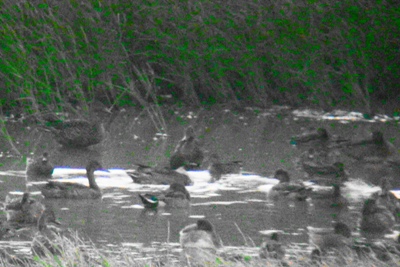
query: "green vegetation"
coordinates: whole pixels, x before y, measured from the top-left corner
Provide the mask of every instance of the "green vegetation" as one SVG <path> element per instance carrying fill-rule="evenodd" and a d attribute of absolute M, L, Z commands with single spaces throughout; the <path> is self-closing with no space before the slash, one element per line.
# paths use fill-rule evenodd
<path fill-rule="evenodd" d="M 0 55 L 0 105 L 7 111 L 18 111 L 30 114 L 46 109 L 57 111 L 70 107 L 83 106 L 94 99 L 120 106 L 146 106 L 150 103 L 162 104 L 167 100 L 179 105 L 208 105 L 227 102 L 242 105 L 265 106 L 271 103 L 288 104 L 313 104 L 325 108 L 341 105 L 352 107 L 369 107 L 371 101 L 383 102 L 399 98 L 398 88 L 400 51 L 398 47 L 400 28 L 400 5 L 395 1 L 312 1 L 231 1 L 215 0 L 183 1 L 149 0 L 127 1 L 115 0 L 19 1 L 0 1 Z M 165 95 L 173 95 L 169 100 Z"/>

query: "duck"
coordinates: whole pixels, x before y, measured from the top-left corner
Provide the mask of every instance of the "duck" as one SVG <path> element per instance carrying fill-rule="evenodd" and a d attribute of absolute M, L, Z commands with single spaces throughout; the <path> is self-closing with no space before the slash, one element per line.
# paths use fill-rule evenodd
<path fill-rule="evenodd" d="M 326 141 L 330 138 L 329 137 L 327 130 L 324 128 L 321 127 L 316 129 L 311 129 L 308 131 L 299 135 L 295 136 L 291 138 L 291 144 L 294 145 L 311 142 L 312 141 Z"/>
<path fill-rule="evenodd" d="M 346 198 L 342 196 L 341 191 L 341 186 L 337 184 L 333 184 L 332 186 L 332 190 L 326 191 L 321 191 L 313 190 L 309 195 L 314 202 L 315 205 L 319 207 L 328 208 L 346 208 L 349 206 L 349 202 Z"/>
<path fill-rule="evenodd" d="M 312 189 L 306 187 L 303 183 L 296 183 L 290 182 L 290 177 L 286 170 L 278 169 L 275 173 L 274 177 L 279 180 L 279 183 L 273 186 L 270 191 L 268 196 L 272 199 L 286 198 L 300 201 L 305 200 L 308 196 L 308 192 Z"/>
<path fill-rule="evenodd" d="M 106 123 L 108 127 L 115 118 L 117 114 L 116 112 L 112 113 L 109 109 L 105 108 L 103 104 L 95 100 L 91 111 L 90 109 L 90 119 L 74 119 L 62 120 L 54 116 L 48 116 L 44 118 L 46 121 L 44 125 L 39 125 L 39 128 L 52 133 L 56 141 L 64 147 L 73 148 L 86 148 L 93 145 L 99 144 L 105 137 L 105 123 L 103 122 L 101 117 L 105 115 L 109 116 L 108 122 Z"/>
<path fill-rule="evenodd" d="M 200 142 L 195 136 L 195 132 L 193 126 L 188 126 L 185 131 L 183 139 L 179 142 L 174 151 L 170 159 L 170 168 L 174 170 L 182 166 L 186 169 L 196 169 L 200 167 L 203 161 L 204 157 L 204 153 L 201 147 Z"/>
<path fill-rule="evenodd" d="M 99 162 L 94 160 L 90 160 L 86 167 L 87 176 L 89 183 L 89 187 L 80 184 L 67 182 L 63 182 L 51 181 L 41 188 L 42 194 L 47 198 L 55 198 L 78 199 L 96 199 L 101 197 L 102 193 L 95 180 L 94 173 L 95 170 L 100 170 L 108 172 L 107 170 L 104 170 Z"/>
<path fill-rule="evenodd" d="M 138 167 L 135 171 L 125 171 L 132 179 L 134 183 L 143 184 L 155 184 L 166 185 L 174 183 L 180 183 L 184 185 L 192 185 L 193 183 L 183 168 L 179 168 L 176 170 L 169 169 L 168 167 L 160 168 L 155 168 L 137 163 Z"/>
<path fill-rule="evenodd" d="M 33 179 L 39 179 L 37 178 L 43 179 L 41 178 L 49 179 L 51 178 L 54 170 L 54 166 L 49 162 L 49 156 L 48 152 L 44 152 L 41 158 L 36 159 L 31 162 L 28 162 L 26 172 L 28 178 Z"/>
<path fill-rule="evenodd" d="M 211 178 L 210 182 L 214 182 L 220 180 L 221 176 L 225 174 L 240 174 L 242 169 L 242 161 L 234 161 L 226 163 L 221 163 L 219 156 L 215 153 L 212 153 L 210 157 L 210 164 L 208 169 L 211 176 Z"/>
<path fill-rule="evenodd" d="M 371 134 L 371 138 L 364 140 L 347 143 L 342 147 L 345 154 L 354 159 L 358 161 L 362 161 L 367 163 L 384 162 L 388 159 L 388 162 L 399 162 L 400 157 L 398 152 L 392 143 L 384 139 L 382 131 L 373 131 Z"/>
<path fill-rule="evenodd" d="M 189 266 L 211 266 L 215 265 L 216 260 L 222 263 L 224 262 L 217 255 L 217 251 L 221 246 L 218 240 L 215 232 L 214 227 L 210 221 L 206 219 L 199 219 L 196 223 L 188 225 L 182 229 L 179 233 L 179 239 L 182 250 L 182 254 L 188 263 Z"/>
<path fill-rule="evenodd" d="M 60 238 L 60 234 L 62 230 L 52 225 L 50 228 L 50 223 L 61 225 L 61 223 L 56 220 L 55 213 L 51 210 L 46 210 L 42 215 L 39 220 L 37 224 L 37 230 L 33 237 L 31 245 L 31 251 L 33 255 L 44 256 L 50 253 L 52 255 L 61 255 L 63 247 L 59 244 Z"/>
<path fill-rule="evenodd" d="M 21 224 L 36 224 L 38 220 L 43 213 L 46 209 L 44 205 L 40 201 L 36 200 L 30 198 L 30 193 L 26 191 L 23 195 L 21 200 L 17 199 L 10 200 L 7 195 L 5 204 L 4 209 L 7 214 L 7 221 L 16 223 Z"/>
<path fill-rule="evenodd" d="M 392 228 L 395 223 L 395 219 L 392 213 L 385 207 L 377 204 L 377 200 L 374 198 L 368 198 L 364 203 L 362 210 L 362 216 L 360 225 L 361 231 L 365 234 L 381 234 L 391 232 Z"/>
<path fill-rule="evenodd" d="M 323 229 L 308 227 L 309 235 L 311 243 L 320 251 L 316 254 L 323 255 L 330 251 L 341 251 L 350 250 L 352 243 L 351 235 L 351 230 L 348 225 L 342 222 L 335 222 L 333 229 Z"/>
<path fill-rule="evenodd" d="M 183 184 L 179 183 L 172 183 L 167 190 L 158 195 L 152 194 L 138 194 L 145 208 L 150 209 L 154 209 L 160 206 L 165 206 L 175 208 L 186 208 L 190 206 L 190 202 L 191 198 L 189 193 Z"/>
<path fill-rule="evenodd" d="M 268 238 L 264 239 L 264 240 L 261 245 L 259 254 L 260 258 L 267 259 L 272 259 L 281 260 L 284 258 L 285 254 L 285 249 L 280 241 L 279 233 L 277 232 L 273 232 Z"/>
<path fill-rule="evenodd" d="M 215 232 L 214 227 L 210 221 L 206 219 L 199 219 L 195 224 L 191 224 L 185 227 L 181 230 L 179 234 L 180 238 L 179 237 L 180 244 L 182 248 L 197 248 L 210 249 L 215 250 L 221 246 L 218 240 Z"/>
<path fill-rule="evenodd" d="M 303 167 L 304 171 L 308 174 L 311 181 L 320 185 L 342 184 L 346 181 L 348 181 L 348 176 L 344 168 L 344 164 L 341 162 L 336 162 L 331 165 L 322 165 L 314 164 L 310 162 L 303 162 Z"/>

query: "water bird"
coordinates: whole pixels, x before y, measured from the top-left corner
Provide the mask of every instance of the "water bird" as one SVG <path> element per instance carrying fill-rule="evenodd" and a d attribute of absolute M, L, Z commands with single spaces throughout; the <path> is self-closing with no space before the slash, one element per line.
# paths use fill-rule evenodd
<path fill-rule="evenodd" d="M 313 201 L 316 206 L 326 208 L 326 207 L 331 208 L 344 208 L 348 207 L 349 203 L 347 199 L 341 195 L 341 186 L 337 184 L 333 184 L 332 187 L 333 190 L 325 190 L 323 191 L 313 190 L 309 195 Z"/>
<path fill-rule="evenodd" d="M 280 169 L 275 172 L 274 177 L 278 179 L 279 183 L 273 186 L 270 191 L 268 196 L 273 199 L 278 199 L 284 197 L 284 198 L 293 199 L 301 201 L 306 199 L 308 196 L 308 192 L 312 190 L 304 185 L 305 184 L 292 182 L 291 183 L 289 174 L 284 170 Z"/>
<path fill-rule="evenodd" d="M 158 184 L 165 185 L 175 183 L 180 183 L 184 185 L 189 185 L 193 184 L 193 183 L 183 168 L 178 168 L 177 170 L 173 170 L 166 167 L 162 168 L 155 168 L 137 163 L 138 167 L 135 171 L 125 171 L 132 179 L 134 183 L 145 184 Z"/>
<path fill-rule="evenodd" d="M 179 240 L 182 248 L 195 248 L 212 249 L 214 250 L 220 247 L 216 234 L 214 230 L 214 227 L 211 222 L 205 219 L 199 219 L 195 224 L 191 224 L 187 226 L 180 231 L 180 236 Z"/>
<path fill-rule="evenodd" d="M 221 176 L 225 174 L 240 174 L 242 169 L 242 161 L 234 161 L 225 163 L 221 163 L 219 156 L 215 153 L 213 153 L 210 157 L 210 164 L 208 169 L 211 176 L 211 181 L 209 182 L 214 182 L 220 180 Z"/>
<path fill-rule="evenodd" d="M 321 127 L 316 129 L 311 129 L 299 135 L 295 136 L 291 138 L 291 144 L 296 145 L 300 143 L 307 143 L 313 141 L 326 141 L 330 138 L 326 129 Z"/>
<path fill-rule="evenodd" d="M 280 241 L 279 233 L 277 232 L 273 232 L 269 237 L 265 238 L 260 247 L 260 251 L 259 254 L 260 258 L 281 260 L 284 258 L 285 254 L 285 249 Z"/>
<path fill-rule="evenodd" d="M 109 116 L 107 127 L 110 125 L 115 118 L 117 114 L 116 112 L 112 113 L 109 109 L 105 108 L 103 104 L 96 101 L 93 106 L 88 119 L 76 119 L 62 120 L 54 116 L 48 116 L 44 118 L 46 120 L 45 125 L 40 125 L 40 129 L 53 133 L 56 141 L 65 147 L 84 148 L 100 143 L 105 137 L 105 124 L 101 118 L 105 116 L 100 115 L 100 112 Z"/>
<path fill-rule="evenodd" d="M 181 246 L 183 250 L 182 252 L 188 262 L 188 266 L 210 266 L 215 265 L 216 260 L 221 261 L 217 255 L 217 249 L 221 247 L 216 235 L 214 227 L 209 220 L 203 219 L 199 219 L 195 224 L 191 224 L 185 227 L 181 230 L 179 234 L 180 236 L 179 240 Z"/>
<path fill-rule="evenodd" d="M 372 163 L 377 162 L 381 162 L 387 160 L 392 161 L 399 162 L 400 158 L 399 153 L 392 143 L 384 139 L 382 131 L 375 131 L 371 133 L 371 138 L 364 140 L 347 143 L 342 146 L 343 152 L 352 158 L 358 161 L 370 162 Z"/>
<path fill-rule="evenodd" d="M 342 184 L 348 180 L 348 176 L 344 168 L 344 164 L 340 162 L 336 162 L 331 165 L 322 165 L 316 164 L 312 162 L 303 162 L 303 167 L 304 171 L 308 174 L 311 180 L 319 185 L 323 185 Z"/>
<path fill-rule="evenodd" d="M 398 221 L 400 220 L 400 203 L 396 196 L 391 192 L 390 193 L 391 185 L 391 184 L 388 177 L 384 177 L 382 178 L 381 179 L 381 189 L 380 193 L 379 191 L 373 194 L 372 197 L 376 199 L 378 205 L 381 205 L 387 208 L 394 216 L 397 222 Z"/>
<path fill-rule="evenodd" d="M 190 206 L 190 202 L 191 198 L 189 193 L 183 184 L 179 183 L 172 183 L 168 189 L 164 191 L 157 195 L 155 194 L 138 194 L 145 208 L 155 208 L 159 206 L 164 206 L 176 208 L 186 208 Z"/>
<path fill-rule="evenodd" d="M 373 198 L 368 198 L 364 203 L 362 210 L 362 216 L 360 226 L 362 232 L 366 234 L 380 234 L 384 233 L 391 232 L 392 228 L 395 223 L 395 219 L 392 213 L 385 207 L 377 204 L 377 200 Z"/>
<path fill-rule="evenodd" d="M 38 220 L 43 213 L 46 209 L 44 205 L 40 201 L 36 200 L 30 198 L 30 192 L 25 192 L 22 197 L 22 199 L 15 199 L 11 200 L 7 195 L 5 204 L 4 209 L 7 214 L 7 221 L 14 222 L 20 224 L 36 224 Z"/>
<path fill-rule="evenodd" d="M 145 208 L 150 209 L 154 209 L 158 207 L 159 202 L 158 198 L 154 195 L 148 194 L 139 194 L 139 196 Z"/>
<path fill-rule="evenodd" d="M 56 198 L 79 199 L 93 199 L 100 198 L 102 195 L 101 191 L 96 182 L 94 175 L 94 171 L 97 170 L 108 171 L 103 169 L 101 165 L 98 161 L 92 160 L 87 164 L 86 168 L 86 172 L 89 183 L 89 187 L 79 184 L 75 183 L 51 181 L 49 182 L 43 187 L 41 189 L 42 194 L 47 198 Z"/>
<path fill-rule="evenodd" d="M 170 165 L 171 169 L 176 169 L 182 166 L 186 169 L 191 169 L 200 167 L 204 158 L 204 154 L 199 140 L 195 136 L 195 132 L 192 126 L 188 126 L 185 131 L 183 139 L 179 142 L 174 151 L 170 159 Z"/>
<path fill-rule="evenodd" d="M 49 154 L 46 152 L 44 152 L 42 157 L 34 160 L 32 162 L 28 162 L 26 172 L 28 178 L 31 179 L 47 179 L 51 178 L 54 170 L 54 166 L 49 162 Z"/>
<path fill-rule="evenodd" d="M 310 242 L 320 251 L 315 255 L 322 254 L 323 255 L 330 251 L 345 251 L 350 249 L 352 244 L 351 235 L 351 231 L 348 225 L 342 222 L 335 222 L 333 230 L 331 229 L 322 229 L 318 228 L 308 227 L 307 228 L 309 232 Z"/>

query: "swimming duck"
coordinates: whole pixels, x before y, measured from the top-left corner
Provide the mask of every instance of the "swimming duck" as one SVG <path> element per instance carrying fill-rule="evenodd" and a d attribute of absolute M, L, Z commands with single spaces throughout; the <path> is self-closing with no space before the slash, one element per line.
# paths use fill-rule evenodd
<path fill-rule="evenodd" d="M 90 161 L 86 167 L 87 176 L 89 183 L 89 187 L 80 184 L 74 183 L 50 181 L 43 187 L 41 189 L 42 194 L 47 198 L 57 198 L 80 199 L 93 199 L 100 198 L 102 194 L 100 189 L 97 184 L 95 180 L 94 173 L 95 170 L 100 170 L 107 171 L 102 168 L 101 164 L 97 161 Z"/>
<path fill-rule="evenodd" d="M 154 168 L 144 165 L 138 164 L 138 168 L 134 171 L 128 171 L 126 172 L 132 179 L 134 183 L 145 184 L 161 184 L 163 185 L 175 183 L 180 183 L 186 185 L 191 185 L 192 182 L 188 175 L 186 175 L 184 170 L 180 168 L 176 170 L 172 170 L 166 167 L 164 168 Z"/>
<path fill-rule="evenodd" d="M 260 258 L 281 260 L 284 258 L 285 254 L 285 248 L 284 248 L 279 240 L 279 235 L 277 232 L 273 232 L 268 238 L 263 241 L 260 248 L 260 252 L 259 254 Z"/>
<path fill-rule="evenodd" d="M 342 184 L 349 179 L 344 169 L 344 164 L 340 162 L 336 162 L 332 165 L 322 165 L 314 164 L 310 162 L 303 162 L 303 167 L 304 171 L 308 174 L 311 180 L 319 185 L 327 185 L 329 186 L 333 184 Z"/>
<path fill-rule="evenodd" d="M 107 124 L 108 127 L 115 118 L 117 114 L 116 112 L 113 113 L 102 104 L 96 100 L 90 112 L 90 119 L 78 119 L 62 120 L 54 116 L 43 118 L 47 121 L 41 128 L 54 134 L 54 136 L 57 142 L 65 147 L 83 148 L 100 143 L 105 138 L 105 128 L 102 119 L 105 115 L 109 117 Z"/>
<path fill-rule="evenodd" d="M 211 181 L 209 182 L 214 182 L 219 180 L 223 174 L 240 174 L 242 169 L 242 162 L 240 161 L 234 161 L 226 163 L 221 163 L 220 159 L 218 155 L 214 153 L 210 157 L 210 165 L 208 169 L 211 176 Z"/>
<path fill-rule="evenodd" d="M 49 253 L 53 255 L 61 255 L 62 251 L 62 246 L 56 242 L 60 240 L 60 234 L 61 230 L 55 227 L 49 227 L 49 223 L 53 223 L 59 225 L 60 224 L 56 219 L 54 212 L 50 210 L 46 210 L 42 215 L 39 220 L 37 224 L 37 230 L 33 238 L 31 246 L 31 250 L 33 255 L 44 256 Z"/>
<path fill-rule="evenodd" d="M 373 131 L 370 139 L 353 142 L 347 143 L 343 146 L 343 152 L 349 156 L 359 161 L 370 162 L 381 162 L 387 159 L 391 161 L 398 161 L 400 158 L 399 154 L 393 144 L 384 139 L 382 132 L 378 131 Z"/>
<path fill-rule="evenodd" d="M 318 250 L 324 254 L 329 251 L 335 250 L 338 251 L 347 250 L 350 248 L 352 240 L 351 239 L 351 231 L 347 224 L 339 222 L 334 223 L 334 227 L 333 231 L 330 229 L 320 229 L 311 227 L 307 227 L 309 231 L 309 236 L 312 244 L 315 245 Z"/>
<path fill-rule="evenodd" d="M 383 233 L 390 232 L 392 228 L 395 223 L 395 219 L 391 212 L 385 207 L 377 205 L 377 200 L 373 198 L 368 198 L 364 203 L 362 210 L 362 217 L 360 226 L 362 231 L 367 234 L 378 234 Z"/>
<path fill-rule="evenodd" d="M 273 199 L 277 199 L 283 197 L 290 199 L 301 200 L 299 201 L 307 199 L 308 193 L 311 189 L 305 187 L 305 185 L 301 183 L 296 183 L 290 182 L 290 178 L 289 174 L 285 171 L 281 169 L 280 169 L 275 172 L 275 176 L 279 181 L 279 183 L 272 187 L 269 193 L 269 197 Z"/>
<path fill-rule="evenodd" d="M 49 156 L 47 152 L 44 152 L 42 157 L 38 159 L 33 160 L 32 162 L 28 162 L 26 173 L 28 178 L 31 179 L 42 179 L 42 178 L 46 179 L 51 178 L 54 170 L 54 166 L 49 162 L 48 157 Z"/>
<path fill-rule="evenodd" d="M 201 164 L 204 158 L 203 152 L 199 140 L 195 136 L 195 132 L 192 126 L 188 126 L 185 131 L 185 134 L 183 138 L 176 147 L 174 152 L 170 159 L 170 165 L 171 169 L 176 169 L 182 166 L 186 169 L 196 168 L 200 167 Z"/>
<path fill-rule="evenodd" d="M 139 194 L 140 199 L 146 208 L 151 208 L 153 209 L 159 206 L 164 206 L 178 208 L 185 208 L 190 206 L 190 198 L 191 200 L 190 194 L 187 190 L 183 184 L 177 183 L 172 183 L 168 189 L 158 195 L 152 194 Z"/>
<path fill-rule="evenodd" d="M 324 128 L 318 128 L 316 129 L 311 129 L 311 130 L 296 136 L 292 137 L 291 142 L 291 144 L 296 145 L 300 143 L 307 143 L 309 142 L 318 140 L 319 141 L 327 141 L 329 138 L 327 130 Z"/>
<path fill-rule="evenodd" d="M 315 200 L 314 204 L 319 207 L 327 208 L 344 208 L 348 207 L 349 203 L 347 199 L 341 195 L 341 189 L 340 185 L 337 184 L 333 184 L 332 187 L 333 190 L 326 191 L 326 190 L 322 191 L 314 190 L 308 195 L 314 200 Z"/>
<path fill-rule="evenodd" d="M 21 200 L 17 199 L 9 200 L 7 195 L 5 207 L 4 208 L 7 214 L 7 220 L 11 222 L 15 222 L 19 224 L 36 224 L 38 220 L 45 210 L 46 209 L 44 205 L 38 201 L 30 198 L 30 192 L 25 192 Z"/>
<path fill-rule="evenodd" d="M 197 223 L 189 225 L 184 228 L 180 231 L 180 243 L 182 248 L 195 248 L 216 249 L 221 246 L 218 241 L 215 233 L 214 228 L 210 221 L 203 219 L 198 219 Z"/>

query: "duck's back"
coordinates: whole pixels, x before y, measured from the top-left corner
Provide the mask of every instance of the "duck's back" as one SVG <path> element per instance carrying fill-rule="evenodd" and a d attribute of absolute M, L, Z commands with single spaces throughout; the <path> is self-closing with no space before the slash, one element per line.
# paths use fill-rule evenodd
<path fill-rule="evenodd" d="M 83 185 L 74 183 L 66 183 L 50 181 L 47 185 L 43 187 L 41 191 L 43 195 L 47 198 L 57 198 L 80 199 L 93 199 L 101 197 L 101 191 L 93 189 Z"/>

